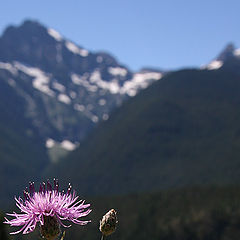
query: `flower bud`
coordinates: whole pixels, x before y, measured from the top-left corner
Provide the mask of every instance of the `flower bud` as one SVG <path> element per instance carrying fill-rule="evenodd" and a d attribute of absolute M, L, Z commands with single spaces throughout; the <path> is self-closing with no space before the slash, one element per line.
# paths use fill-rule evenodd
<path fill-rule="evenodd" d="M 112 209 L 106 213 L 100 221 L 100 226 L 99 228 L 103 235 L 103 236 L 107 236 L 115 232 L 117 223 L 118 223 L 117 218 L 117 214 L 115 210 L 113 209 Z"/>

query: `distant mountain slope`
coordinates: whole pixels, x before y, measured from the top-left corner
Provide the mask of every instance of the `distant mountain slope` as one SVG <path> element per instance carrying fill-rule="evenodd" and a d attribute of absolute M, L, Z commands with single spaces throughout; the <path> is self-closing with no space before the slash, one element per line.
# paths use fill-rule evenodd
<path fill-rule="evenodd" d="M 31 124 L 22 114 L 23 110 L 21 103 L 22 99 L 18 97 L 10 86 L 4 82 L 0 81 L 0 94 L 1 98 L 0 105 L 0 174 L 0 187 L 1 191 L 0 202 L 1 208 L 9 204 L 9 199 L 13 199 L 16 194 L 21 192 L 27 181 L 40 179 L 40 174 L 46 166 L 48 162 L 48 158 L 44 150 L 44 148 L 40 143 L 36 132 L 32 131 Z"/>
<path fill-rule="evenodd" d="M 152 69 L 146 69 L 134 73 L 109 54 L 101 52 L 92 52 L 70 41 L 54 30 L 34 21 L 26 21 L 19 26 L 9 26 L 0 38 L 0 140 L 1 188 L 4 194 L 0 195 L 0 201 L 6 201 L 22 188 L 28 180 L 38 179 L 50 161 L 46 153 L 49 147 L 56 152 L 55 157 L 60 155 L 59 146 L 72 151 L 80 142 L 80 148 L 62 163 L 53 165 L 53 174 L 71 179 L 87 193 L 106 193 L 140 191 L 178 185 L 184 185 L 190 182 L 228 181 L 231 174 L 231 181 L 238 181 L 238 152 L 238 113 L 240 61 L 239 50 L 230 44 L 216 59 L 202 68 L 215 71 L 195 70 L 181 71 L 162 77 L 168 73 Z M 142 93 L 140 91 L 147 88 L 156 81 L 157 83 Z M 107 120 L 112 112 L 116 113 L 105 123 L 101 123 Z M 96 133 L 91 132 L 99 124 Z M 223 169 L 228 170 L 222 178 Z M 121 110 L 115 110 L 124 103 Z M 227 157 L 234 160 L 226 162 Z M 86 143 L 81 143 L 87 137 Z M 208 169 L 206 175 L 203 169 Z M 136 99 L 129 100 L 132 96 Z"/>
<path fill-rule="evenodd" d="M 240 93 L 240 76 L 236 73 L 220 69 L 215 71 L 199 70 L 183 70 L 169 74 L 127 102 L 111 116 L 108 121 L 100 126 L 84 144 L 58 165 L 53 166 L 50 175 L 57 175 L 61 178 L 67 179 L 74 183 L 84 194 L 101 194 L 133 192 L 197 184 L 222 183 L 240 183 L 240 177 Z"/>
<path fill-rule="evenodd" d="M 239 66 L 240 64 L 240 48 L 236 48 L 232 43 L 228 44 L 227 44 L 225 48 L 221 51 L 219 55 L 208 64 L 201 67 L 204 69 L 212 70 L 221 68 L 222 69 L 229 71 L 235 72 L 240 74 Z"/>
<path fill-rule="evenodd" d="M 4 81 L 8 83 L 23 100 L 24 110 L 23 114 L 27 116 L 43 141 L 48 147 L 53 145 L 49 143 L 68 141 L 68 145 L 72 150 L 75 144 L 83 140 L 85 137 L 98 122 L 107 119 L 111 111 L 122 103 L 128 96 L 135 96 L 139 90 L 145 88 L 154 81 L 158 80 L 163 74 L 159 71 L 146 70 L 137 73 L 133 73 L 126 67 L 120 64 L 109 54 L 101 52 L 95 53 L 89 51 L 79 46 L 65 38 L 53 29 L 44 26 L 37 22 L 28 20 L 19 26 L 11 26 L 6 29 L 0 39 L 0 81 Z"/>
<path fill-rule="evenodd" d="M 72 150 L 88 135 L 98 122 L 108 119 L 110 113 L 127 99 L 136 95 L 140 90 L 145 88 L 153 82 L 161 78 L 162 72 L 155 70 L 145 70 L 137 73 L 133 73 L 109 54 L 102 52 L 94 53 L 77 45 L 64 37 L 54 30 L 34 21 L 27 20 L 19 26 L 8 26 L 0 38 L 0 167 L 0 185 L 2 192 L 0 199 L 0 206 L 6 206 L 10 198 L 22 191 L 28 181 L 38 180 L 46 166 L 50 163 L 49 155 L 55 161 L 65 153 L 63 150 Z M 52 150 L 48 156 L 48 149 Z"/>

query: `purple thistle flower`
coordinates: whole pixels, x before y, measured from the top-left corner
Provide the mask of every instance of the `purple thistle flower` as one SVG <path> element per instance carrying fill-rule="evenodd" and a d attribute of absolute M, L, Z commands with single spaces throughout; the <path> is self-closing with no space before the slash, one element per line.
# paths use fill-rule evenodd
<path fill-rule="evenodd" d="M 69 185 L 67 193 L 61 192 L 58 191 L 58 181 L 54 179 L 54 184 L 53 188 L 49 181 L 46 183 L 40 184 L 39 192 L 35 192 L 34 183 L 29 183 L 29 192 L 27 188 L 23 193 L 25 199 L 24 201 L 21 197 L 17 198 L 15 196 L 16 206 L 22 211 L 19 214 L 14 212 L 11 214 L 6 214 L 14 218 L 10 220 L 6 218 L 4 223 L 9 224 L 12 226 L 21 226 L 23 227 L 19 230 L 10 234 L 16 234 L 22 232 L 25 234 L 32 232 L 35 228 L 38 222 L 40 225 L 40 231 L 43 237 L 47 239 L 55 239 L 60 233 L 60 226 L 69 227 L 72 225 L 67 226 L 62 223 L 63 220 L 67 220 L 80 225 L 85 225 L 91 221 L 82 221 L 78 219 L 87 215 L 92 211 L 89 208 L 90 204 L 85 204 L 84 205 L 85 201 L 79 199 L 75 192 L 71 193 L 71 185 Z"/>

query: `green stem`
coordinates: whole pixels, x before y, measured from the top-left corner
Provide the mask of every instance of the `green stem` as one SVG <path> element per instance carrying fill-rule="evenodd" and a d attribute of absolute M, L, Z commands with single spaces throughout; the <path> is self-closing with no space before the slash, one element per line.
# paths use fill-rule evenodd
<path fill-rule="evenodd" d="M 104 235 L 102 235 L 101 240 L 104 240 Z"/>
<path fill-rule="evenodd" d="M 64 231 L 62 236 L 61 239 L 62 240 L 64 239 L 65 235 L 65 231 Z"/>

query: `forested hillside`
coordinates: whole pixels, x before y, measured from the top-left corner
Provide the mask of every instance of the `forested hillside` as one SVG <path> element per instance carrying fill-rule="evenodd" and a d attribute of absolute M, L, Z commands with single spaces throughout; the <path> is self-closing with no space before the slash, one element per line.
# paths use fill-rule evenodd
<path fill-rule="evenodd" d="M 240 128 L 239 124 L 240 118 L 240 79 L 239 74 L 220 69 L 215 71 L 199 70 L 183 70 L 169 74 L 135 97 L 127 102 L 110 117 L 109 121 L 100 125 L 90 137 L 74 152 L 61 162 L 52 166 L 48 176 L 57 176 L 61 179 L 67 179 L 75 184 L 83 194 L 99 194 L 139 192 L 148 192 L 153 190 L 199 184 L 235 184 L 240 182 Z"/>

